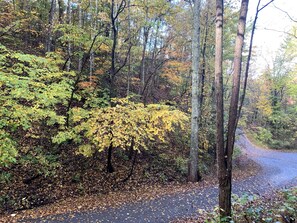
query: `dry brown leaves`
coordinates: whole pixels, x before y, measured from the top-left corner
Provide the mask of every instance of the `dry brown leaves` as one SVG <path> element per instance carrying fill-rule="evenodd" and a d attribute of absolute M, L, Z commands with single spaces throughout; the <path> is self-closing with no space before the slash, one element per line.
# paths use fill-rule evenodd
<path fill-rule="evenodd" d="M 117 207 L 127 203 L 129 203 L 154 199 L 167 195 L 171 195 L 179 193 L 185 193 L 197 189 L 202 189 L 217 184 L 216 176 L 212 175 L 204 176 L 202 182 L 192 183 L 178 183 L 172 182 L 165 186 L 161 184 L 143 185 L 124 191 L 110 192 L 106 194 L 98 194 L 67 198 L 52 204 L 29 210 L 19 211 L 12 214 L 7 214 L 0 217 L 0 222 L 15 222 L 20 220 L 45 217 L 51 215 L 56 215 L 65 213 L 89 211 L 94 210 L 103 210 L 109 207 Z M 259 170 L 259 166 L 252 161 L 247 159 L 247 157 L 241 156 L 235 162 L 234 179 L 239 180 L 256 174 Z M 189 223 L 191 219 L 186 220 L 188 221 L 182 221 Z"/>

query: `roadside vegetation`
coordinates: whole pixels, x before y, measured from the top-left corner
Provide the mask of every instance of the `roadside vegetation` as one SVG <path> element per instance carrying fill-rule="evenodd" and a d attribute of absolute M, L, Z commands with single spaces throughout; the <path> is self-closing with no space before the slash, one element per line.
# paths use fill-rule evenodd
<path fill-rule="evenodd" d="M 233 196 L 232 210 L 233 210 L 232 218 L 228 218 L 228 222 L 241 223 L 250 223 L 254 222 L 265 223 L 275 222 L 282 223 L 294 223 L 297 218 L 297 187 L 292 187 L 294 188 L 284 190 L 277 192 L 270 196 L 266 197 L 255 195 L 244 195 L 240 197 L 236 196 Z M 212 211 L 198 210 L 200 217 L 198 218 L 186 219 L 175 221 L 173 223 L 215 223 L 220 222 L 218 207 Z"/>

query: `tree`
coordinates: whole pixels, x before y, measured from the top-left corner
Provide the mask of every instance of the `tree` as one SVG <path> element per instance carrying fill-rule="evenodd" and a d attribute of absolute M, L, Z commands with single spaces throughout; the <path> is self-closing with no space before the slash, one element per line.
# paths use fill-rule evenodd
<path fill-rule="evenodd" d="M 152 104 L 145 106 L 140 103 L 136 103 L 128 101 L 128 97 L 121 99 L 112 99 L 113 106 L 108 106 L 104 108 L 98 108 L 90 111 L 77 107 L 73 108 L 71 112 L 72 114 L 71 119 L 74 125 L 73 128 L 58 133 L 53 139 L 55 143 L 60 143 L 70 139 L 74 140 L 78 144 L 82 141 L 86 142 L 78 146 L 78 153 L 88 157 L 93 155 L 97 151 L 101 152 L 108 149 L 106 170 L 110 173 L 114 172 L 114 168 L 112 164 L 112 154 L 115 149 L 121 149 L 126 150 L 130 148 L 136 151 L 146 150 L 150 149 L 152 143 L 168 143 L 167 134 L 178 129 L 185 131 L 188 123 L 188 116 L 182 112 L 169 106 Z"/>
<path fill-rule="evenodd" d="M 217 136 L 216 140 L 217 162 L 218 168 L 219 190 L 219 207 L 224 208 L 224 203 L 226 198 L 225 195 L 228 192 L 224 190 L 223 185 L 225 179 L 224 179 L 227 174 L 226 172 L 224 156 L 225 156 L 224 147 L 224 103 L 223 96 L 224 98 L 223 87 L 223 71 L 222 67 L 223 59 L 223 27 L 224 5 L 223 0 L 216 0 L 216 40 L 215 63 L 215 74 L 216 108 L 216 132 Z M 224 217 L 225 211 L 223 208 L 220 213 Z"/>
<path fill-rule="evenodd" d="M 193 26 L 192 49 L 192 97 L 191 95 L 192 101 L 191 126 L 191 145 L 190 152 L 189 165 L 188 180 L 191 182 L 196 182 L 200 178 L 199 174 L 198 165 L 198 150 L 199 144 L 198 140 L 199 126 L 198 122 L 199 118 L 199 77 L 200 43 L 200 7 L 201 3 L 200 0 L 195 0 L 193 8 Z"/>
<path fill-rule="evenodd" d="M 261 75 L 253 78 L 248 86 L 247 100 L 245 111 L 246 123 L 251 129 L 257 139 L 271 148 L 282 148 L 291 149 L 296 147 L 296 94 L 296 63 L 294 62 L 296 59 L 296 39 L 289 34 L 273 59 L 273 63 L 266 68 Z"/>
<path fill-rule="evenodd" d="M 241 2 L 240 13 L 237 30 L 237 35 L 235 44 L 234 61 L 234 71 L 233 75 L 231 99 L 229 110 L 226 145 L 224 145 L 223 136 L 224 130 L 223 121 L 223 117 L 222 84 L 222 41 L 223 1 L 217 1 L 216 10 L 216 44 L 218 44 L 216 47 L 216 80 L 217 114 L 217 141 L 218 167 L 219 189 L 219 199 L 220 215 L 222 220 L 231 215 L 231 202 L 232 180 L 232 160 L 235 138 L 235 133 L 237 126 L 238 118 L 237 120 L 238 112 L 239 93 L 240 87 L 240 78 L 242 66 L 242 55 L 246 22 L 249 0 L 242 0 Z"/>
<path fill-rule="evenodd" d="M 56 4 L 56 0 L 51 0 L 51 4 L 49 13 L 48 18 L 48 31 L 45 46 L 45 51 L 48 52 L 52 51 L 53 49 L 52 43 L 53 39 L 53 29 L 55 16 Z"/>

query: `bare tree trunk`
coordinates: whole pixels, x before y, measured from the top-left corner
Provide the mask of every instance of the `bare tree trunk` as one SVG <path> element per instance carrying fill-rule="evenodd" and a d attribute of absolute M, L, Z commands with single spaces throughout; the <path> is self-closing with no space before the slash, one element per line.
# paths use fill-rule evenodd
<path fill-rule="evenodd" d="M 59 10 L 59 15 L 58 13 L 59 23 L 62 24 L 63 22 L 64 8 L 64 0 L 58 0 L 58 2 L 59 8 L 58 6 Z"/>
<path fill-rule="evenodd" d="M 78 7 L 78 14 L 79 18 L 77 19 L 79 19 L 78 24 L 80 29 L 82 29 L 82 13 L 81 2 L 79 2 Z M 78 62 L 78 72 L 81 72 L 82 68 L 82 57 L 83 56 L 79 55 Z M 80 52 L 81 50 L 81 44 L 80 46 Z"/>
<path fill-rule="evenodd" d="M 140 84 L 139 92 L 143 92 L 145 84 L 145 57 L 147 44 L 148 40 L 149 32 L 150 27 L 145 26 L 144 28 L 143 26 L 143 47 L 142 51 L 141 68 L 141 86 Z"/>
<path fill-rule="evenodd" d="M 223 23 L 224 9 L 223 0 L 216 0 L 216 36 L 215 59 L 215 81 L 216 115 L 216 143 L 217 163 L 218 167 L 217 172 L 219 183 L 219 207 L 221 208 L 225 207 L 225 198 L 227 202 L 226 195 L 229 192 L 225 190 L 225 184 L 227 175 L 226 170 L 227 169 L 225 161 L 224 138 L 224 111 L 223 88 L 223 72 L 222 68 L 223 56 Z M 224 216 L 226 209 L 220 209 L 221 216 Z"/>
<path fill-rule="evenodd" d="M 110 16 L 112 28 L 112 37 L 113 41 L 111 53 L 111 64 L 109 80 L 110 87 L 109 85 L 110 91 L 110 97 L 115 97 L 116 95 L 116 90 L 114 87 L 115 77 L 116 75 L 125 64 L 128 61 L 125 61 L 124 65 L 118 69 L 116 71 L 116 52 L 118 37 L 118 30 L 117 25 L 118 17 L 123 11 L 126 7 L 126 2 L 125 0 L 121 0 L 119 4 L 115 5 L 115 0 L 112 0 L 111 3 L 111 9 Z M 129 51 L 131 48 L 130 46 Z"/>
<path fill-rule="evenodd" d="M 45 50 L 47 52 L 51 52 L 52 50 L 52 41 L 53 39 L 52 34 L 54 21 L 56 6 L 56 0 L 51 0 L 51 6 L 49 14 L 49 20 L 48 35 L 46 39 L 46 43 Z"/>
<path fill-rule="evenodd" d="M 68 58 L 66 70 L 67 71 L 69 72 L 70 71 L 71 61 L 71 56 L 72 52 L 71 47 L 71 41 L 68 37 L 68 43 L 67 50 Z M 67 24 L 69 25 L 71 24 L 72 16 L 72 11 L 71 9 L 72 5 L 71 7 L 72 1 L 70 0 L 68 0 L 67 7 Z"/>
<path fill-rule="evenodd" d="M 152 50 L 150 66 L 151 69 L 146 69 L 149 70 L 149 71 L 149 73 L 153 73 L 146 79 L 147 83 L 144 82 L 144 85 L 142 90 L 143 102 L 145 104 L 147 104 L 147 100 L 152 90 L 152 84 L 154 80 L 151 76 L 156 76 L 158 70 L 156 67 L 157 46 L 158 40 L 158 38 L 160 26 L 159 23 L 156 28 L 155 36 L 151 35 L 151 39 L 150 42 L 154 42 L 153 50 Z M 154 70 L 155 71 L 151 71 L 150 70 Z M 150 47 L 151 49 L 151 46 Z"/>
<path fill-rule="evenodd" d="M 116 58 L 116 53 L 117 41 L 118 31 L 116 25 L 115 7 L 115 2 L 116 1 L 112 0 L 111 9 L 111 15 L 112 31 L 112 35 L 113 41 L 111 55 L 111 63 L 110 80 L 110 94 L 112 98 L 114 95 L 114 77 L 116 70 L 115 64 Z"/>
<path fill-rule="evenodd" d="M 91 18 L 91 39 L 95 38 L 94 37 L 94 30 L 96 30 L 96 25 L 97 9 L 98 5 L 97 0 L 96 0 L 95 5 L 95 15 L 94 14 L 92 10 L 93 10 L 93 8 L 91 0 L 90 1 Z M 90 59 L 89 76 L 89 81 L 91 81 L 91 76 L 93 76 L 94 62 L 94 51 L 92 48 L 90 55 Z M 94 18 L 95 17 L 95 20 Z"/>
<path fill-rule="evenodd" d="M 244 42 L 244 38 L 246 23 L 246 19 L 248 8 L 249 0 L 242 0 L 241 2 L 240 15 L 237 30 L 237 35 L 235 44 L 234 61 L 234 71 L 232 83 L 232 90 L 230 106 L 229 111 L 227 140 L 226 145 L 224 157 L 226 176 L 221 183 L 219 190 L 221 190 L 222 196 L 222 201 L 220 208 L 222 209 L 221 213 L 221 217 L 231 216 L 231 201 L 232 179 L 232 158 L 234 146 L 235 138 L 235 132 L 237 127 L 238 105 L 239 101 L 240 79 L 242 67 L 242 54 Z"/>
<path fill-rule="evenodd" d="M 245 97 L 247 85 L 247 83 L 249 72 L 250 62 L 252 54 L 253 43 L 255 30 L 259 12 L 265 8 L 275 0 L 273 0 L 269 1 L 269 2 L 260 8 L 260 6 L 261 0 L 259 0 L 257 6 L 256 12 L 253 23 L 251 37 L 250 36 L 249 50 L 246 65 L 244 80 L 243 87 L 243 91 L 240 100 L 239 108 L 238 112 L 237 121 L 238 122 L 241 112 Z"/>
<path fill-rule="evenodd" d="M 129 96 L 130 92 L 130 83 L 131 79 L 130 81 L 131 71 L 131 54 L 129 50 L 128 59 L 128 65 L 127 82 L 127 97 Z M 129 43 L 129 47 L 131 47 L 131 17 L 130 13 L 131 15 L 130 4 L 130 0 L 128 0 L 128 35 Z"/>
<path fill-rule="evenodd" d="M 207 11 L 205 17 L 205 22 L 204 29 L 205 29 L 204 33 L 204 37 L 202 46 L 202 59 L 201 76 L 201 84 L 200 101 L 200 112 L 202 112 L 202 110 L 204 99 L 205 82 L 206 72 L 206 56 L 207 42 L 209 27 L 209 16 L 210 6 L 210 2 L 208 2 L 207 5 Z"/>
<path fill-rule="evenodd" d="M 198 136 L 199 126 L 198 122 L 199 116 L 199 65 L 200 41 L 200 10 L 201 0 L 194 0 L 193 13 L 194 17 L 193 20 L 192 55 L 192 103 L 191 126 L 191 144 L 189 161 L 188 180 L 191 182 L 197 182 L 200 177 L 198 166 Z"/>

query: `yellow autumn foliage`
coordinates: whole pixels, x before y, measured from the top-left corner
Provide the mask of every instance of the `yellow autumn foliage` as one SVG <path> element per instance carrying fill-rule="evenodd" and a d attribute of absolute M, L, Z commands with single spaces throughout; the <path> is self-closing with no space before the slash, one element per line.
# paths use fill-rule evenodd
<path fill-rule="evenodd" d="M 92 109 L 88 116 L 83 109 L 79 108 L 72 110 L 73 115 L 72 120 L 80 123 L 71 130 L 82 136 L 84 144 L 78 148 L 78 153 L 82 154 L 86 156 L 91 156 L 96 150 L 101 151 L 108 148 L 111 144 L 113 148 L 129 149 L 133 142 L 133 149 L 139 151 L 142 149 L 148 149 L 148 145 L 153 142 L 165 143 L 169 141 L 167 138 L 168 133 L 175 131 L 177 127 L 180 131 L 185 131 L 189 121 L 188 115 L 170 106 L 155 104 L 144 106 L 143 104 L 131 102 L 126 99 L 114 99 L 112 103 L 114 106 L 104 108 Z"/>

